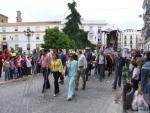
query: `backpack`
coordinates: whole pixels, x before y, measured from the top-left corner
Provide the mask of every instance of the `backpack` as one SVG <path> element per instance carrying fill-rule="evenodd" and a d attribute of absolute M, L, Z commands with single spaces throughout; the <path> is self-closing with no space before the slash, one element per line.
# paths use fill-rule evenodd
<path fill-rule="evenodd" d="M 6 68 L 10 68 L 10 62 L 6 60 L 3 65 L 5 69 Z"/>

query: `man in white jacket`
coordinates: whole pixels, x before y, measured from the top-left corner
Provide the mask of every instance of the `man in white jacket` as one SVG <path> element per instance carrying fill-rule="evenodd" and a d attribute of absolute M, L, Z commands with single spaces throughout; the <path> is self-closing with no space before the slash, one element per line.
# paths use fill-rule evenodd
<path fill-rule="evenodd" d="M 87 67 L 87 62 L 86 58 L 84 54 L 82 54 L 82 51 L 79 51 L 78 62 L 78 73 L 76 81 L 76 88 L 74 89 L 78 90 L 79 80 L 81 76 L 82 78 L 83 83 L 82 86 L 82 90 L 84 90 L 86 85 L 86 78 L 85 71 Z"/>

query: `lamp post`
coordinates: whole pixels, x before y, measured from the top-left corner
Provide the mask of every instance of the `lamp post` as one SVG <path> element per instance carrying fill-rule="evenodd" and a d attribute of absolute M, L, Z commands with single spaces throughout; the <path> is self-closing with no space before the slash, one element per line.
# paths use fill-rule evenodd
<path fill-rule="evenodd" d="M 24 35 L 27 36 L 28 43 L 27 46 L 28 56 L 30 53 L 30 37 L 34 35 L 33 34 L 34 32 L 29 29 L 31 28 L 27 28 L 27 29 L 28 30 L 24 31 Z"/>

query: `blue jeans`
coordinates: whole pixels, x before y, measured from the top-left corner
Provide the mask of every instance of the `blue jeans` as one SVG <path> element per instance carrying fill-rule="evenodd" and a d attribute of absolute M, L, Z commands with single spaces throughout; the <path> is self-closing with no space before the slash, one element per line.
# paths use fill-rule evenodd
<path fill-rule="evenodd" d="M 117 82 L 118 82 L 118 86 L 121 86 L 121 77 L 122 75 L 121 70 L 122 69 L 118 68 L 116 69 L 115 70 L 115 77 L 113 85 L 113 87 L 115 90 L 117 86 Z"/>
<path fill-rule="evenodd" d="M 104 66 L 105 65 L 101 64 L 96 65 L 99 67 L 97 67 L 98 69 L 98 79 L 101 80 L 102 80 L 102 79 L 104 76 Z"/>
<path fill-rule="evenodd" d="M 5 71 L 5 81 L 10 79 L 10 70 L 11 69 L 7 68 L 3 70 Z"/>
<path fill-rule="evenodd" d="M 48 76 L 49 74 L 49 69 L 43 68 L 42 67 L 42 71 L 44 80 L 43 86 L 43 90 L 48 89 L 50 89 L 50 84 Z"/>
<path fill-rule="evenodd" d="M 13 79 L 14 77 L 14 75 L 15 69 L 10 69 L 10 79 Z"/>

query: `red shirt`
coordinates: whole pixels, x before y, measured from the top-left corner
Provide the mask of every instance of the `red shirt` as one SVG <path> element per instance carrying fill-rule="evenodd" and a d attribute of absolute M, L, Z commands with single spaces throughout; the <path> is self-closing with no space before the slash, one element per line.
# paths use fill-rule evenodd
<path fill-rule="evenodd" d="M 2 55 L 0 55 L 0 63 L 3 62 L 4 58 L 4 56 Z"/>
<path fill-rule="evenodd" d="M 11 57 L 11 54 L 9 52 L 5 52 L 7 53 L 4 53 L 4 56 L 5 60 Z"/>

